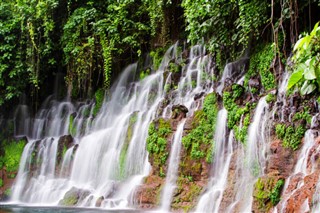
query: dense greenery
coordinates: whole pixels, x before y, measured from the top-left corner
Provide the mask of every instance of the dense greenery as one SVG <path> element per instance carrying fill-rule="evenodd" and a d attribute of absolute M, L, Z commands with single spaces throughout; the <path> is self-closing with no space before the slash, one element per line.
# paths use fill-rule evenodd
<path fill-rule="evenodd" d="M 5 140 L 3 141 L 2 142 L 2 149 L 4 153 L 0 157 L 0 161 L 1 165 L 0 166 L 1 168 L 5 167 L 5 169 L 8 173 L 13 175 L 12 177 L 14 177 L 14 175 L 13 173 L 18 171 L 20 160 L 26 142 L 25 140 L 13 141 L 9 141 Z"/>
<path fill-rule="evenodd" d="M 159 172 L 160 177 L 165 175 L 164 171 L 164 167 L 163 167 L 165 164 L 169 154 L 167 148 L 167 138 L 172 131 L 171 128 L 170 122 L 165 120 L 162 118 L 150 124 L 148 132 L 147 145 L 147 149 L 151 156 L 153 163 L 153 165 Z"/>
<path fill-rule="evenodd" d="M 273 46 L 269 44 L 261 46 L 262 45 L 258 46 L 250 58 L 250 64 L 249 69 L 245 77 L 246 83 L 245 81 L 246 86 L 248 83 L 248 79 L 253 76 L 259 74 L 263 88 L 266 90 L 269 90 L 275 88 L 275 78 L 273 73 L 271 69 L 272 62 L 275 56 L 275 54 Z"/>
<path fill-rule="evenodd" d="M 182 142 L 185 149 L 189 152 L 192 159 L 199 159 L 205 157 L 207 162 L 211 162 L 212 158 L 213 150 L 214 145 L 213 136 L 215 129 L 216 122 L 218 110 L 216 96 L 213 92 L 205 97 L 203 105 L 203 109 L 196 111 L 193 124 L 193 128 L 187 135 L 182 138 Z"/>
<path fill-rule="evenodd" d="M 283 140 L 283 146 L 286 147 L 293 148 L 291 149 L 296 150 L 298 149 L 302 139 L 306 130 L 305 127 L 301 126 L 295 127 L 291 125 L 286 126 L 285 124 L 277 124 L 276 127 L 276 134 L 279 139 Z"/>
<path fill-rule="evenodd" d="M 16 103 L 22 94 L 26 93 L 30 103 L 35 107 L 49 94 L 53 91 L 53 78 L 61 72 L 65 77 L 68 94 L 74 98 L 81 98 L 92 97 L 95 91 L 100 87 L 108 88 L 110 83 L 124 66 L 135 61 L 146 52 L 151 52 L 154 57 L 159 53 L 163 54 L 163 48 L 173 43 L 177 38 L 188 39 L 189 44 L 195 44 L 202 40 L 214 57 L 219 71 L 222 71 L 224 64 L 241 56 L 245 50 L 256 49 L 254 45 L 257 41 L 261 43 L 274 43 L 273 48 L 269 48 L 265 64 L 269 64 L 272 51 L 274 57 L 286 56 L 288 47 L 297 40 L 299 31 L 307 29 L 319 17 L 314 13 L 307 17 L 298 15 L 308 11 L 310 7 L 318 8 L 320 2 L 316 0 L 302 0 L 297 4 L 293 4 L 291 0 L 280 1 L 276 0 L 231 0 L 198 1 L 184 0 L 134 0 L 112 1 L 54 0 L 41 1 L 35 0 L 5 0 L 0 3 L 0 106 L 9 107 L 12 102 Z M 296 55 L 294 59 L 296 63 L 295 70 L 299 70 L 304 62 L 309 62 L 310 67 L 317 67 L 314 60 L 308 60 L 317 57 L 318 46 L 316 42 L 319 32 L 316 26 L 314 31 L 301 39 L 295 47 Z M 263 67 L 256 67 L 260 72 L 262 83 L 266 90 L 273 88 L 274 80 L 269 71 Z M 314 76 L 303 76 L 308 81 L 303 88 L 310 92 L 318 84 Z M 60 91 L 59 96 L 65 96 L 66 91 Z M 305 83 L 299 78 L 301 84 Z"/>

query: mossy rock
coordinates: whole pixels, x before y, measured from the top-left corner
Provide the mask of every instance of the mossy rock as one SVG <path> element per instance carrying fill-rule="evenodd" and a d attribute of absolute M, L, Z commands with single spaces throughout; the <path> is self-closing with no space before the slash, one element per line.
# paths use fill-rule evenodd
<path fill-rule="evenodd" d="M 64 206 L 73 206 L 77 205 L 77 204 L 85 199 L 90 193 L 89 191 L 80 189 L 73 187 L 64 195 L 64 196 L 62 200 L 59 201 L 59 205 Z"/>

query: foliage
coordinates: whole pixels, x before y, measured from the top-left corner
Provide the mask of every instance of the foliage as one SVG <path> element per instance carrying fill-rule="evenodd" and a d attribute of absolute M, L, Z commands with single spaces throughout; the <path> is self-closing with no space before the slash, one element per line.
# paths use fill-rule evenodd
<path fill-rule="evenodd" d="M 215 128 L 218 110 L 216 96 L 213 92 L 205 97 L 203 105 L 203 109 L 196 112 L 192 130 L 186 135 L 182 138 L 182 142 L 186 150 L 188 150 L 190 155 L 192 159 L 199 159 L 205 157 L 208 163 L 212 160 L 212 147 L 214 146 L 213 135 Z"/>
<path fill-rule="evenodd" d="M 269 195 L 269 197 L 274 207 L 275 206 L 276 206 L 280 200 L 281 195 L 281 191 L 284 185 L 284 181 L 285 180 L 281 179 L 280 180 L 279 179 Z"/>
<path fill-rule="evenodd" d="M 277 124 L 276 127 L 276 134 L 279 139 L 284 139 L 286 132 L 286 128 L 285 124 Z"/>
<path fill-rule="evenodd" d="M 162 117 L 159 120 L 150 124 L 148 132 L 147 145 L 147 149 L 150 155 L 153 159 L 153 165 L 155 168 L 159 168 L 159 172 L 163 171 L 163 167 L 166 162 L 167 158 L 169 154 L 167 150 L 167 138 L 172 131 L 171 126 L 169 121 L 165 121 Z"/>
<path fill-rule="evenodd" d="M 240 54 L 247 47 L 251 38 L 258 38 L 261 31 L 258 31 L 262 25 L 266 23 L 268 5 L 266 1 L 258 0 L 249 1 L 245 0 L 231 0 L 233 1 L 221 0 L 209 1 L 203 0 L 199 1 L 183 0 L 181 5 L 184 9 L 184 14 L 186 21 L 186 29 L 188 33 L 188 40 L 193 44 L 197 43 L 203 38 L 208 45 L 211 52 L 215 55 L 220 70 L 226 59 L 230 57 L 234 59 L 240 48 Z M 237 49 L 240 45 L 241 47 Z"/>
<path fill-rule="evenodd" d="M 288 147 L 294 150 L 296 150 L 298 149 L 302 139 L 306 130 L 304 126 L 301 126 L 295 127 L 291 125 L 287 126 L 284 124 L 277 124 L 276 127 L 276 134 L 279 139 L 283 140 L 283 145 L 284 147 Z"/>
<path fill-rule="evenodd" d="M 310 34 L 311 35 L 307 34 L 298 40 L 295 45 L 293 50 L 295 55 L 291 58 L 294 63 L 293 69 L 294 71 L 290 76 L 287 88 L 288 90 L 294 86 L 298 86 L 302 95 L 306 95 L 311 93 L 318 88 L 318 91 L 320 91 L 320 67 L 319 63 L 320 53 L 320 41 L 319 43 L 320 35 L 320 28 L 317 23 L 314 27 Z"/>
<path fill-rule="evenodd" d="M 241 128 L 237 126 L 234 126 L 235 134 L 235 138 L 239 141 L 243 143 L 245 143 L 247 140 L 248 134 L 248 130 L 250 123 L 250 115 L 248 112 L 244 118 L 243 124 Z"/>
<path fill-rule="evenodd" d="M 292 119 L 294 121 L 304 120 L 308 123 L 311 124 L 312 117 L 309 112 L 309 109 L 307 108 L 305 108 L 300 112 L 295 113 Z"/>
<path fill-rule="evenodd" d="M 273 94 L 269 93 L 266 97 L 266 102 L 269 103 L 276 101 L 276 96 Z"/>
<path fill-rule="evenodd" d="M 58 4 L 58 0 L 40 1 L 34 1 L 21 0 L 19 1 L 1 1 L 0 6 L 0 17 L 1 21 L 0 26 L 0 92 L 0 105 L 7 101 L 18 97 L 29 88 L 32 96 L 37 97 L 38 92 L 41 85 L 41 80 L 44 76 L 40 71 L 43 69 L 49 69 L 53 67 L 56 62 L 52 55 L 54 48 L 53 41 L 51 37 L 55 27 L 52 15 Z"/>
<path fill-rule="evenodd" d="M 276 206 L 276 204 L 280 201 L 281 193 L 282 190 L 284 185 L 284 181 L 283 179 L 279 179 L 277 180 L 271 177 L 267 177 L 269 178 L 258 178 L 257 182 L 255 184 L 255 189 L 254 196 L 257 201 L 258 201 L 260 211 L 261 210 L 268 211 L 272 206 Z"/>
<path fill-rule="evenodd" d="M 243 107 L 239 107 L 236 103 L 236 99 L 241 96 L 238 95 L 243 93 L 236 92 L 238 91 L 233 89 L 236 87 L 231 87 L 233 88 L 231 92 L 225 91 L 223 94 L 223 102 L 224 106 L 228 112 L 228 124 L 227 124 L 229 129 L 233 129 L 237 127 L 235 127 L 239 122 L 240 120 L 243 115 L 249 113 L 251 108 L 250 104 L 247 104 Z M 238 139 L 239 137 L 239 128 L 237 128 L 236 135 L 238 132 Z M 245 129 L 241 130 L 244 131 L 245 131 Z"/>
<path fill-rule="evenodd" d="M 261 45 L 256 48 L 256 50 L 253 54 L 250 59 L 250 64 L 248 72 L 246 75 L 246 85 L 248 82 L 249 78 L 257 73 L 259 73 L 261 80 L 261 82 L 266 91 L 275 88 L 275 78 L 272 72 L 270 71 L 271 69 L 272 62 L 275 56 L 274 50 L 272 45 L 268 44 L 266 45 Z"/>
<path fill-rule="evenodd" d="M 18 170 L 21 156 L 26 142 L 24 140 L 21 140 L 17 141 L 4 141 L 2 145 L 3 146 L 4 154 L 1 158 L 2 166 L 5 166 L 6 171 L 10 173 L 11 172 L 17 172 Z"/>

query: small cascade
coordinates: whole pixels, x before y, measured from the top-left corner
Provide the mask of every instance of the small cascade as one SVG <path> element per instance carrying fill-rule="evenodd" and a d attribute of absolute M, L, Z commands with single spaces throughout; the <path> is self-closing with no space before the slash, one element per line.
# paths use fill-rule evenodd
<path fill-rule="evenodd" d="M 282 77 L 282 79 L 279 83 L 278 90 L 276 106 L 274 112 L 277 112 L 279 116 L 280 121 L 283 122 L 285 121 L 286 111 L 286 107 L 287 109 L 288 105 L 286 97 L 286 93 L 289 77 L 290 76 L 288 71 L 286 70 Z"/>
<path fill-rule="evenodd" d="M 246 65 L 248 61 L 248 58 L 242 58 L 237 61 L 233 62 L 227 64 L 224 69 L 223 74 L 219 82 L 220 82 L 219 86 L 216 88 L 217 94 L 218 92 L 221 96 L 224 88 L 225 88 L 226 84 L 231 83 L 227 81 L 236 82 L 237 82 L 240 84 L 243 82 L 244 78 L 243 79 L 244 76 L 243 75 L 246 69 L 245 68 Z"/>
<path fill-rule="evenodd" d="M 227 180 L 229 168 L 230 163 L 233 152 L 233 131 L 230 132 L 228 142 L 226 132 L 227 124 L 227 109 L 223 109 L 218 112 L 216 128 L 214 139 L 215 144 L 214 157 L 212 165 L 212 174 L 209 183 L 207 187 L 207 191 L 203 194 L 198 203 L 196 210 L 196 212 L 218 212 Z"/>
<path fill-rule="evenodd" d="M 23 104 L 19 105 L 15 111 L 14 116 L 14 135 L 17 136 L 22 136 L 29 135 L 31 122 L 31 118 L 29 110 L 29 107 L 26 105 L 21 105 Z"/>
<path fill-rule="evenodd" d="M 199 108 L 201 102 L 197 102 L 196 99 L 201 99 L 204 95 L 209 93 L 213 91 L 212 86 L 213 71 L 212 67 L 212 59 L 210 55 L 206 55 L 206 52 L 204 47 L 200 45 L 196 45 L 191 48 L 189 58 L 188 57 L 189 63 L 182 68 L 181 78 L 179 80 L 177 89 L 175 90 L 167 97 L 170 101 L 166 107 L 164 108 L 162 116 L 166 118 L 171 118 L 172 106 L 183 104 L 188 110 L 188 116 L 191 116 L 195 110 Z M 171 75 L 168 76 L 171 77 Z"/>
<path fill-rule="evenodd" d="M 173 195 L 173 193 L 176 187 L 176 183 L 177 179 L 180 160 L 181 142 L 183 131 L 184 125 L 186 120 L 183 120 L 178 126 L 176 131 L 173 137 L 173 143 L 171 148 L 171 152 L 170 154 L 168 171 L 166 177 L 166 181 L 165 186 L 162 193 L 161 204 L 161 210 L 165 211 L 169 211 Z"/>
<path fill-rule="evenodd" d="M 230 213 L 236 210 L 242 212 L 251 212 L 252 204 L 253 196 L 252 198 L 254 184 L 259 176 L 263 175 L 266 164 L 267 146 L 270 134 L 269 111 L 269 106 L 265 99 L 267 98 L 263 96 L 259 101 L 254 113 L 253 122 L 250 124 L 248 132 L 248 138 L 246 144 L 240 144 L 237 146 L 242 147 L 239 152 L 237 158 L 236 180 L 235 188 L 236 194 L 233 202 L 230 206 L 228 210 Z"/>
<path fill-rule="evenodd" d="M 284 199 L 279 203 L 275 209 L 275 212 L 280 212 L 278 213 L 286 212 L 287 201 L 300 189 L 305 185 L 304 178 L 309 175 L 315 172 L 317 168 L 317 161 L 315 160 L 320 153 L 320 148 L 317 144 L 315 139 L 319 132 L 313 129 L 312 128 L 317 119 L 317 115 L 312 118 L 311 128 L 305 132 L 303 146 L 301 147 L 297 162 L 295 166 L 294 171 L 289 177 L 286 181 L 284 187 L 282 196 Z M 297 181 L 298 178 L 298 182 L 295 185 L 297 186 L 293 190 L 289 188 L 291 181 Z M 305 199 L 303 209 L 309 209 L 308 199 Z M 305 210 L 300 212 L 306 212 Z"/>

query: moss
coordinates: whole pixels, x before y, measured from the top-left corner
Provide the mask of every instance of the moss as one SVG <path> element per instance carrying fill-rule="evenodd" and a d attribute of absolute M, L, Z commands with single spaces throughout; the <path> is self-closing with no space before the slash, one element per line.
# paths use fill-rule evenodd
<path fill-rule="evenodd" d="M 0 178 L 0 187 L 4 186 L 3 185 L 3 180 L 4 179 Z"/>
<path fill-rule="evenodd" d="M 278 179 L 274 177 L 270 177 L 266 178 L 259 178 L 256 183 L 255 186 L 254 197 L 255 199 L 258 203 L 258 207 L 260 210 L 267 211 L 271 209 L 272 207 L 277 205 L 280 200 L 281 194 L 284 184 L 284 180 L 282 179 Z"/>
<path fill-rule="evenodd" d="M 71 114 L 69 118 L 69 123 L 68 130 L 70 135 L 75 136 L 76 134 L 76 127 L 73 125 L 74 121 L 74 116 Z"/>
<path fill-rule="evenodd" d="M 104 97 L 104 90 L 102 89 L 98 89 L 95 93 L 95 105 L 93 111 L 93 115 L 96 116 L 98 112 L 99 112 L 101 107 L 103 103 Z"/>
<path fill-rule="evenodd" d="M 137 113 L 133 113 L 130 117 L 129 122 L 128 129 L 127 129 L 125 141 L 120 153 L 119 162 L 119 177 L 120 179 L 124 179 L 125 178 L 125 174 L 124 173 L 126 160 L 127 152 L 129 145 L 130 142 L 132 138 L 134 127 L 135 124 L 137 120 Z"/>
<path fill-rule="evenodd" d="M 169 154 L 167 150 L 167 138 L 172 131 L 170 122 L 165 120 L 161 117 L 160 119 L 150 124 L 148 132 L 147 145 L 147 149 L 150 154 L 150 158 L 151 156 L 153 160 L 153 166 L 158 169 L 159 172 L 160 170 L 160 175 L 162 175 L 161 170 L 163 174 L 163 167 L 165 164 Z"/>
<path fill-rule="evenodd" d="M 173 200 L 172 205 L 173 209 L 182 209 L 186 212 L 188 212 L 194 208 L 196 203 L 195 202 L 200 194 L 202 190 L 202 186 L 201 188 L 196 182 L 194 182 L 191 176 L 187 176 L 185 177 L 179 177 L 177 181 L 177 184 L 176 195 Z"/>
<path fill-rule="evenodd" d="M 65 206 L 73 206 L 77 204 L 78 200 L 78 196 L 74 193 L 75 194 L 68 194 L 68 196 L 65 196 L 61 202 L 58 204 Z"/>
<path fill-rule="evenodd" d="M 214 144 L 213 139 L 213 135 L 215 128 L 218 110 L 216 96 L 213 92 L 205 97 L 203 109 L 195 112 L 193 124 L 193 129 L 186 135 L 182 138 L 182 142 L 184 147 L 189 155 L 190 155 L 192 159 L 201 159 L 205 157 L 208 163 L 212 160 L 208 158 L 212 156 L 212 152 Z"/>

